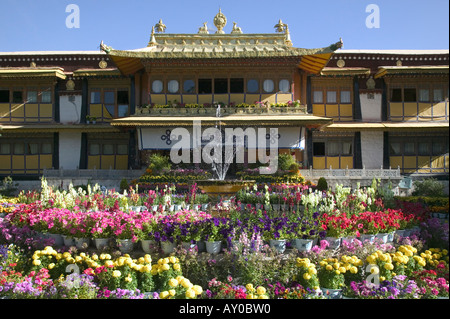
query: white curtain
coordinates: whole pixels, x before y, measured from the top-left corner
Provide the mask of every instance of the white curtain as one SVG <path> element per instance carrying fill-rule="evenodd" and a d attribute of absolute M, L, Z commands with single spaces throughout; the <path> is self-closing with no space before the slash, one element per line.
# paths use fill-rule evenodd
<path fill-rule="evenodd" d="M 177 80 L 172 80 L 168 82 L 168 91 L 171 93 L 177 93 L 179 89 L 179 84 Z"/>

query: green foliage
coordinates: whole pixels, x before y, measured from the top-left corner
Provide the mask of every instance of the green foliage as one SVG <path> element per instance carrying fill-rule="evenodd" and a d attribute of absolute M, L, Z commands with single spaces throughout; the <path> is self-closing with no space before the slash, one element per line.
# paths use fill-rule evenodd
<path fill-rule="evenodd" d="M 298 164 L 293 156 L 289 154 L 279 154 L 278 159 L 278 169 L 283 170 L 292 170 L 297 171 L 298 169 Z"/>
<path fill-rule="evenodd" d="M 3 178 L 2 184 L 0 187 L 0 198 L 3 196 L 9 197 L 14 195 L 13 194 L 17 191 L 17 185 L 19 184 L 14 185 L 13 180 L 10 176 Z"/>
<path fill-rule="evenodd" d="M 171 164 L 168 156 L 161 155 L 156 153 L 153 153 L 149 158 L 149 166 L 148 168 L 152 170 L 153 173 L 157 173 L 162 171 L 163 170 L 170 170 L 171 168 Z"/>
<path fill-rule="evenodd" d="M 328 190 L 328 184 L 325 178 L 324 177 L 320 177 L 317 184 L 317 189 L 321 191 L 325 191 Z"/>
<path fill-rule="evenodd" d="M 123 191 L 128 189 L 129 186 L 127 180 L 124 178 L 123 178 L 120 183 L 120 189 L 123 193 Z"/>
<path fill-rule="evenodd" d="M 425 178 L 425 179 L 414 181 L 414 187 L 413 196 L 420 196 L 439 197 L 444 196 L 444 185 L 434 178 Z"/>

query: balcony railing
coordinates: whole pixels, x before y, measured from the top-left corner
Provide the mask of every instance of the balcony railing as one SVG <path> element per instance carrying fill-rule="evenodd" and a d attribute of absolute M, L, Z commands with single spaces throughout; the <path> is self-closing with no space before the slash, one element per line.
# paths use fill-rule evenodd
<path fill-rule="evenodd" d="M 193 108 L 177 107 L 178 108 L 170 107 L 157 108 L 149 107 L 144 107 L 136 109 L 136 115 L 143 116 L 166 116 L 170 115 L 185 116 L 218 116 L 218 109 L 214 107 L 197 107 Z M 273 115 L 284 114 L 307 114 L 307 107 L 303 105 L 296 107 L 278 107 L 274 106 L 270 107 L 220 107 L 220 117 L 238 114 L 254 115 L 269 114 Z"/>

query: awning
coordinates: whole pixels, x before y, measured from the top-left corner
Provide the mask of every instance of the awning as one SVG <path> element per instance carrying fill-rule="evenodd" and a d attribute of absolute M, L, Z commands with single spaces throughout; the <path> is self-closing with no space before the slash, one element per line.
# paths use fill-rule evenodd
<path fill-rule="evenodd" d="M 117 69 L 115 68 L 111 68 L 109 69 L 79 69 L 74 71 L 73 74 L 74 77 L 89 77 L 108 76 L 121 76 L 121 72 Z"/>
<path fill-rule="evenodd" d="M 120 130 L 107 124 L 74 124 L 70 125 L 58 124 L 24 124 L 22 125 L 0 125 L 0 133 L 18 133 L 47 132 L 119 132 Z"/>
<path fill-rule="evenodd" d="M 405 75 L 422 74 L 420 75 L 429 74 L 449 74 L 449 65 L 434 65 L 432 66 L 386 66 L 380 67 L 378 72 L 375 74 L 374 78 L 380 78 L 385 76 L 394 75 Z"/>
<path fill-rule="evenodd" d="M 346 123 L 334 123 L 325 127 L 322 131 L 423 131 L 423 132 L 431 130 L 449 130 L 449 122 L 439 122 L 429 121 L 427 122 L 397 122 L 399 123 L 391 122 L 376 123 L 370 122 Z"/>
<path fill-rule="evenodd" d="M 41 68 L 35 67 L 37 68 L 0 68 L 0 79 L 21 78 L 41 78 L 43 77 L 52 78 L 54 77 L 62 79 L 66 79 L 66 76 L 62 68 Z"/>
<path fill-rule="evenodd" d="M 320 73 L 320 75 L 325 76 L 344 76 L 365 75 L 370 75 L 371 71 L 370 68 L 347 67 L 338 68 L 332 67 L 324 67 Z"/>

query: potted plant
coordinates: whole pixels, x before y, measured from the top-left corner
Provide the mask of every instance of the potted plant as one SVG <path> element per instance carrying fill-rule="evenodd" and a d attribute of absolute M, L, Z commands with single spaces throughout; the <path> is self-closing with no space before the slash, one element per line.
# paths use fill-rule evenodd
<path fill-rule="evenodd" d="M 227 229 L 227 222 L 226 218 L 218 217 L 214 217 L 209 219 L 208 223 L 204 223 L 203 233 L 203 237 L 206 242 L 206 249 L 208 253 L 214 254 L 218 254 L 221 250 L 222 241 L 224 237 L 223 231 Z"/>
<path fill-rule="evenodd" d="M 342 295 L 342 289 L 345 285 L 345 279 L 344 275 L 346 272 L 346 268 L 343 263 L 336 258 L 330 258 L 326 259 L 323 259 L 319 264 L 318 276 L 322 292 L 330 299 L 340 299 Z"/>

